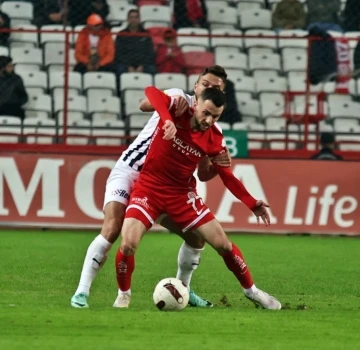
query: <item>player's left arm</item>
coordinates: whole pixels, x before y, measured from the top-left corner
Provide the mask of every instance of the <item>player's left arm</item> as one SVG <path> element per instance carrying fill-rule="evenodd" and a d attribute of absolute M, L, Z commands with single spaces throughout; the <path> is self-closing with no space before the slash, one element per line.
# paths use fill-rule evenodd
<path fill-rule="evenodd" d="M 214 165 L 215 163 L 219 166 L 226 167 L 231 167 L 231 158 L 229 150 L 226 147 L 225 150 L 226 152 L 221 153 L 216 156 L 211 158 L 207 156 L 203 157 L 199 163 L 198 167 L 198 171 L 197 174 L 200 181 L 204 182 L 208 181 L 212 179 L 218 175 L 217 171 Z"/>

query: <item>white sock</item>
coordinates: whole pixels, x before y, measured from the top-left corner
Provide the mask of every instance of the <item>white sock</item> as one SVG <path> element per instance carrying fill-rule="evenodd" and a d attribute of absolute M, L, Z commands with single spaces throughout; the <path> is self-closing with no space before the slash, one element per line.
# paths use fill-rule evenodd
<path fill-rule="evenodd" d="M 202 249 L 196 249 L 191 247 L 184 242 L 180 248 L 178 255 L 178 269 L 177 273 L 176 278 L 179 279 L 190 289 L 190 284 L 193 272 L 196 270 L 200 262 L 200 256 Z"/>
<path fill-rule="evenodd" d="M 91 285 L 96 276 L 100 269 L 104 264 L 107 258 L 107 252 L 111 249 L 112 244 L 105 239 L 100 233 L 92 242 L 88 248 L 86 256 L 84 262 L 79 283 L 78 287 L 75 294 L 84 293 L 89 295 Z"/>
<path fill-rule="evenodd" d="M 243 290 L 246 295 L 250 295 L 254 293 L 258 290 L 256 286 L 255 285 L 254 283 L 250 288 L 246 289 L 244 288 Z"/>
<path fill-rule="evenodd" d="M 119 288 L 118 290 L 118 295 L 125 294 L 132 296 L 131 295 L 131 289 L 130 289 L 126 291 L 121 291 Z"/>

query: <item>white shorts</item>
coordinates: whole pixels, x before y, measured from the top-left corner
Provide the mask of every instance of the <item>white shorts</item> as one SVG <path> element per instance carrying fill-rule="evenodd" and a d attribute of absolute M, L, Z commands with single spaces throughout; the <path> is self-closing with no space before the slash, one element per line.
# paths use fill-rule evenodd
<path fill-rule="evenodd" d="M 122 161 L 119 161 L 113 169 L 110 174 L 107 180 L 104 199 L 103 210 L 108 203 L 113 201 L 121 203 L 127 206 L 129 201 L 131 192 L 135 183 L 138 178 L 140 173 L 131 168 L 129 165 Z"/>

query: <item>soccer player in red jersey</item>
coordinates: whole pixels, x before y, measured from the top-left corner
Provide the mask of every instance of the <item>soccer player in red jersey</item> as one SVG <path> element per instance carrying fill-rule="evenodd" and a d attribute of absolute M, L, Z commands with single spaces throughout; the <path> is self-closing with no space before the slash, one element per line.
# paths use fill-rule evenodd
<path fill-rule="evenodd" d="M 131 299 L 131 279 L 135 264 L 134 254 L 142 237 L 160 215 L 166 213 L 185 232 L 191 230 L 198 234 L 220 254 L 229 270 L 235 275 L 244 290 L 245 296 L 256 304 L 267 309 L 282 309 L 279 301 L 256 287 L 239 248 L 228 239 L 220 224 L 196 192 L 196 183 L 193 174 L 200 160 L 206 155 L 213 157 L 225 151 L 225 144 L 221 130 L 216 123 L 219 119 L 225 107 L 226 99 L 225 94 L 218 89 L 208 88 L 202 92 L 192 109 L 180 116 L 175 116 L 174 98 L 166 95 L 154 87 L 148 87 L 145 91 L 148 100 L 161 117 L 153 135 L 149 151 L 141 173 L 131 195 L 122 230 L 122 242 L 116 256 L 116 274 L 120 292 L 113 306 L 121 308 L 128 307 Z M 259 223 L 260 217 L 266 225 L 270 224 L 267 209 L 268 205 L 262 201 L 254 199 L 239 180 L 232 173 L 230 168 L 215 166 L 217 172 L 227 188 L 257 216 Z"/>

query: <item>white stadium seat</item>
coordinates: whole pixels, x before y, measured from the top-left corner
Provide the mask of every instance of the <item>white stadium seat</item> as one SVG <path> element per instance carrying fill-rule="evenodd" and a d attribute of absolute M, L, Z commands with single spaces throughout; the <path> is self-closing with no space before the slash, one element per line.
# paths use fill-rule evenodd
<path fill-rule="evenodd" d="M 102 119 L 107 120 L 115 120 L 119 119 L 121 113 L 120 104 L 120 99 L 115 96 L 98 96 L 88 100 L 88 111 L 92 116 L 92 118 L 98 120 Z"/>
<path fill-rule="evenodd" d="M 38 33 L 36 32 L 12 32 L 10 38 L 10 40 L 11 44 L 18 43 L 22 45 L 26 44 L 30 44 L 32 46 L 37 46 L 38 44 Z M 17 30 L 23 29 L 24 30 L 28 29 L 29 30 L 37 30 L 37 26 L 30 24 L 21 24 L 23 25 L 12 26 L 12 29 Z"/>
<path fill-rule="evenodd" d="M 265 76 L 261 77 L 262 76 L 258 77 L 255 77 L 256 86 L 256 90 L 258 93 L 265 92 L 283 92 L 287 90 L 287 81 L 285 77 L 269 77 Z"/>
<path fill-rule="evenodd" d="M 222 122 L 220 121 L 216 123 L 221 127 L 222 130 L 231 130 L 231 125 L 229 123 L 225 122 Z"/>
<path fill-rule="evenodd" d="M 77 121 L 70 122 L 67 129 L 67 135 L 72 136 L 70 135 L 74 135 L 74 137 L 67 137 L 66 142 L 66 144 L 77 145 L 85 145 L 89 144 L 89 138 L 91 135 L 91 125 L 90 121 L 86 120 L 75 120 Z M 62 133 L 63 129 L 60 129 L 60 133 Z"/>
<path fill-rule="evenodd" d="M 44 46 L 44 63 L 46 67 L 53 65 L 59 66 L 62 70 L 64 70 L 65 64 L 65 47 L 63 43 L 59 43 L 47 42 Z M 76 62 L 75 57 L 75 53 L 74 49 L 70 48 L 69 47 L 68 55 L 69 63 L 71 67 L 75 66 Z"/>
<path fill-rule="evenodd" d="M 178 35 L 177 42 L 184 52 L 184 48 L 188 48 L 191 51 L 199 51 L 203 50 L 204 51 L 209 49 L 210 45 L 210 40 L 208 36 L 210 32 L 206 29 L 202 28 L 194 28 L 182 28 L 178 29 L 177 33 Z M 181 36 L 183 35 L 190 35 L 188 36 Z M 201 35 L 203 36 L 196 36 Z"/>
<path fill-rule="evenodd" d="M 300 48 L 284 48 L 282 51 L 283 68 L 284 72 L 291 71 L 306 71 L 307 67 L 307 66 L 308 57 L 306 49 Z"/>
<path fill-rule="evenodd" d="M 247 100 L 249 99 L 243 99 L 241 95 L 236 94 L 238 108 L 243 116 L 249 116 L 257 118 L 261 117 L 260 116 L 260 104 L 258 100 L 253 99 Z"/>
<path fill-rule="evenodd" d="M 125 136 L 125 126 L 123 121 L 119 120 L 114 121 L 104 120 L 93 120 L 92 127 L 92 136 L 96 136 L 95 143 L 102 146 L 106 145 L 107 146 L 117 146 L 121 145 L 125 142 L 121 137 Z M 112 135 L 114 137 L 108 137 Z"/>
<path fill-rule="evenodd" d="M 145 5 L 140 7 L 140 17 L 142 22 L 165 23 L 163 24 L 170 25 L 171 23 L 171 11 L 169 6 L 153 5 Z"/>
<path fill-rule="evenodd" d="M 125 114 L 126 116 L 132 114 L 137 114 L 141 112 L 139 108 L 139 104 L 141 101 L 145 96 L 143 91 L 141 90 L 126 90 L 124 93 L 125 110 Z"/>
<path fill-rule="evenodd" d="M 243 76 L 234 78 L 231 79 L 234 84 L 235 91 L 247 91 L 252 93 L 255 92 L 255 81 L 253 77 L 247 76 Z"/>
<path fill-rule="evenodd" d="M 17 70 L 17 74 L 18 74 L 22 77 L 25 87 L 38 87 L 43 89 L 44 91 L 47 90 L 47 84 L 48 86 L 47 77 L 47 73 L 42 71 L 21 71 Z"/>
<path fill-rule="evenodd" d="M 240 14 L 240 24 L 241 28 L 257 28 L 270 29 L 272 26 L 272 16 L 271 11 L 263 9 L 248 9 L 250 10 L 245 10 L 241 13 Z"/>
<path fill-rule="evenodd" d="M 137 90 L 143 90 L 148 86 L 154 85 L 153 84 L 153 79 L 151 74 L 143 73 L 123 73 L 120 77 L 120 90 L 123 91 L 130 89 Z"/>
<path fill-rule="evenodd" d="M 275 53 L 267 53 L 262 54 L 256 53 L 252 54 L 252 52 L 249 56 L 249 62 L 250 70 L 261 69 L 276 70 L 281 71 L 281 62 L 280 55 Z"/>
<path fill-rule="evenodd" d="M 64 89 L 65 83 L 65 74 L 62 72 L 53 72 L 49 73 L 49 89 L 51 90 L 55 88 L 60 88 Z M 68 85 L 69 89 L 75 89 L 79 91 L 82 91 L 82 77 L 80 73 L 76 72 L 70 72 L 72 71 L 68 72 Z"/>
<path fill-rule="evenodd" d="M 114 73 L 108 72 L 88 72 L 84 74 L 83 81 L 83 86 L 84 90 L 87 90 L 93 88 L 111 90 L 115 93 L 116 91 L 116 76 Z"/>
<path fill-rule="evenodd" d="M 60 42 L 65 43 L 66 33 L 65 35 L 64 31 L 70 32 L 72 31 L 72 27 L 68 26 L 58 25 L 44 25 L 41 27 L 41 31 L 47 31 L 45 32 L 41 32 L 40 35 L 40 43 L 43 44 L 47 42 Z M 73 39 L 73 38 L 72 34 L 68 34 L 69 42 L 71 43 Z"/>
<path fill-rule="evenodd" d="M 26 118 L 23 123 L 23 133 L 26 138 L 26 143 L 31 144 L 52 144 L 56 135 L 56 124 L 55 120 L 50 119 L 34 118 Z"/>
<path fill-rule="evenodd" d="M 43 66 L 42 50 L 39 48 L 32 48 L 28 47 L 22 48 L 18 47 L 20 48 L 15 48 L 11 50 L 11 54 L 13 61 L 14 64 L 20 63 L 25 64 L 35 64 L 39 66 Z"/>
<path fill-rule="evenodd" d="M 242 32 L 240 30 L 234 29 L 213 29 L 211 32 L 212 36 L 211 41 L 211 46 L 215 48 L 221 47 L 225 47 L 226 49 L 231 48 L 242 49 L 243 47 L 243 40 L 241 36 L 242 36 Z M 213 37 L 217 35 L 220 37 Z M 230 36 L 239 36 L 237 37 L 232 37 Z"/>
<path fill-rule="evenodd" d="M 33 18 L 33 4 L 29 2 L 17 1 L 4 1 L 1 6 L 1 11 L 5 13 L 12 19 L 22 19 L 28 21 L 29 24 Z"/>
<path fill-rule="evenodd" d="M 3 114 L 0 118 L 0 142 L 3 143 L 18 143 L 19 141 L 19 137 L 21 133 L 21 119 L 17 117 L 13 116 L 4 116 Z M 7 133 L 10 135 L 5 135 L 3 134 Z"/>
<path fill-rule="evenodd" d="M 87 99 L 83 96 L 69 96 L 67 101 L 68 115 L 68 123 L 79 120 L 82 120 L 87 111 Z M 54 114 L 56 112 L 59 125 L 62 125 L 64 122 L 64 102 L 63 98 L 54 98 Z"/>
<path fill-rule="evenodd" d="M 343 151 L 360 151 L 360 126 L 354 127 L 350 127 L 345 125 L 345 126 L 338 127 L 335 129 L 336 133 L 350 133 L 347 135 L 336 135 L 336 140 L 339 141 L 355 141 L 355 143 L 340 143 L 340 150 Z"/>
<path fill-rule="evenodd" d="M 257 29 L 253 29 L 251 30 L 247 30 L 245 34 L 244 43 L 244 44 L 246 48 L 257 47 L 265 47 L 270 48 L 274 51 L 277 47 L 276 32 L 272 30 Z"/>
<path fill-rule="evenodd" d="M 308 46 L 308 41 L 307 37 L 308 35 L 308 31 L 298 29 L 296 30 L 281 30 L 278 34 L 278 45 L 280 49 L 288 47 L 292 48 L 307 48 Z"/>
<path fill-rule="evenodd" d="M 265 126 L 262 124 L 257 123 L 253 123 L 248 125 L 248 138 L 254 140 L 249 140 L 248 145 L 249 149 L 259 149 L 263 148 L 263 141 L 261 141 L 265 139 Z"/>
<path fill-rule="evenodd" d="M 127 19 L 128 12 L 132 9 L 138 9 L 136 5 L 131 5 L 127 2 L 121 1 L 120 0 L 115 2 L 113 0 L 109 5 L 109 14 L 107 18 L 107 20 L 111 21 L 115 21 L 122 22 L 126 21 Z"/>
<path fill-rule="evenodd" d="M 208 12 L 207 19 L 210 24 L 211 24 L 211 28 L 214 29 L 214 25 L 224 28 L 225 27 L 233 27 L 237 26 L 238 22 L 238 17 L 236 11 L 231 7 L 223 7 L 212 6 L 208 7 Z"/>
<path fill-rule="evenodd" d="M 218 52 L 218 50 L 215 54 L 215 63 L 225 68 L 225 69 L 230 68 L 246 70 L 248 70 L 248 57 L 246 54 L 238 52 L 239 53 Z"/>
<path fill-rule="evenodd" d="M 48 95 L 40 95 L 36 96 L 29 96 L 29 99 L 25 106 L 24 104 L 25 113 L 27 118 L 37 118 L 46 119 L 50 117 L 52 110 L 52 104 L 51 97 Z"/>
<path fill-rule="evenodd" d="M 175 88 L 175 87 L 181 89 L 186 92 L 187 90 L 187 79 L 185 75 L 184 74 L 176 73 L 160 73 L 155 75 L 154 80 L 154 85 L 159 89 L 164 90 L 168 89 Z"/>

